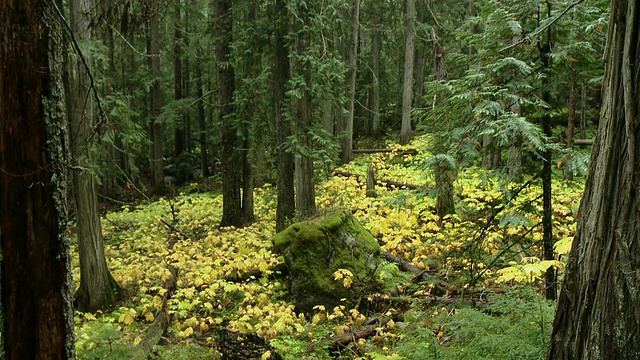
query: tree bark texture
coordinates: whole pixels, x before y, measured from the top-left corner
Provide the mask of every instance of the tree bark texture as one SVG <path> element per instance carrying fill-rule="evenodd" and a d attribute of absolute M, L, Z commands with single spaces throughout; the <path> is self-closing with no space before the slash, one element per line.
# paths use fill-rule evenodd
<path fill-rule="evenodd" d="M 413 83 L 414 61 L 414 56 L 415 44 L 414 46 L 416 11 L 415 0 L 406 0 L 405 29 L 404 77 L 403 82 L 402 113 L 400 140 L 400 144 L 407 144 L 411 137 L 412 132 L 411 127 L 411 113 L 412 95 Z"/>
<path fill-rule="evenodd" d="M 577 220 L 578 224 L 558 302 L 547 358 L 556 360 L 573 359 L 640 359 L 640 344 L 637 340 L 640 324 L 640 208 L 639 167 L 638 158 L 640 133 L 638 127 L 640 76 L 640 27 L 638 21 L 638 0 L 624 1 L 612 0 L 606 52 L 606 66 L 603 87 L 603 100 L 598 135 L 592 149 L 589 173 Z"/>
<path fill-rule="evenodd" d="M 294 174 L 294 157 L 287 145 L 288 138 L 292 135 L 292 125 L 285 115 L 286 111 L 285 101 L 286 85 L 290 77 L 289 51 L 286 42 L 286 37 L 288 33 L 288 23 L 289 15 L 287 9 L 287 4 L 285 0 L 275 0 L 275 14 L 274 49 L 275 55 L 273 100 L 274 104 L 274 118 L 276 130 L 275 141 L 277 149 L 277 194 L 276 227 L 277 232 L 284 230 L 293 220 L 295 213 Z"/>
<path fill-rule="evenodd" d="M 0 305 L 0 357 L 4 359 L 75 359 L 75 350 L 72 284 L 67 225 L 67 136 L 62 83 L 62 37 L 59 10 L 62 5 L 58 2 L 1 0 L 0 5 L 0 111 Z"/>
<path fill-rule="evenodd" d="M 215 17 L 217 77 L 218 90 L 217 101 L 221 127 L 221 160 L 223 203 L 223 214 L 220 226 L 243 226 L 242 209 L 240 187 L 241 189 L 241 160 L 235 115 L 233 104 L 233 99 L 235 88 L 235 74 L 229 58 L 231 51 L 230 47 L 232 39 L 232 0 L 215 0 Z"/>
<path fill-rule="evenodd" d="M 75 204 L 80 268 L 80 286 L 76 294 L 78 310 L 93 312 L 106 309 L 116 301 L 119 287 L 108 269 L 105 256 L 98 205 L 98 186 L 94 175 L 89 169 L 92 164 L 91 147 L 95 123 L 93 112 L 92 92 L 89 74 L 78 53 L 74 51 L 68 58 L 68 91 L 67 102 L 73 170 L 71 172 L 73 188 L 72 190 Z M 77 41 L 83 44 L 91 40 L 91 10 L 89 0 L 70 0 L 71 24 Z M 90 50 L 84 47 L 83 53 L 86 63 L 90 62 Z"/>

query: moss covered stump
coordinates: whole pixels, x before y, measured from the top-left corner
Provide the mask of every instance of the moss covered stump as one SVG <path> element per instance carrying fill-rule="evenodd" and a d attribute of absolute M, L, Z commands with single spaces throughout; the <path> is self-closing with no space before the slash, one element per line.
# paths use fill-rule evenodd
<path fill-rule="evenodd" d="M 353 297 L 354 287 L 345 287 L 343 281 L 334 280 L 333 273 L 340 269 L 349 270 L 353 275 L 354 285 L 357 285 L 357 279 L 365 280 L 371 277 L 372 269 L 378 261 L 380 246 L 376 240 L 357 220 L 349 211 L 339 211 L 308 221 L 294 224 L 276 235 L 273 240 L 276 252 L 283 255 L 285 262 L 290 274 L 290 290 L 294 299 L 297 311 L 306 312 L 311 312 L 316 305 L 324 305 L 327 311 L 339 304 L 341 299 L 345 298 L 349 299 Z"/>

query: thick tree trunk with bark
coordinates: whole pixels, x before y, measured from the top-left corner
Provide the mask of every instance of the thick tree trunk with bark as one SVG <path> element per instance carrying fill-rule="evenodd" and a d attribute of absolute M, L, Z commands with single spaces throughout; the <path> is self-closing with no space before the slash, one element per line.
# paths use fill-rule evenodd
<path fill-rule="evenodd" d="M 0 122 L 0 359 L 75 359 L 75 349 L 72 284 L 67 225 L 67 137 L 61 76 L 63 47 L 62 26 L 57 10 L 62 6 L 60 2 L 48 1 L 19 1 L 1 0 L 0 6 Z"/>
<path fill-rule="evenodd" d="M 92 159 L 91 148 L 94 128 L 93 97 L 88 70 L 77 52 L 73 52 L 68 58 L 68 80 L 67 105 L 69 122 L 71 151 L 73 167 L 71 172 L 77 225 L 78 248 L 80 263 L 80 286 L 76 294 L 78 310 L 92 312 L 105 309 L 115 303 L 120 288 L 113 278 L 107 266 L 104 250 L 98 201 L 98 187 L 95 177 L 89 170 Z M 91 39 L 91 30 L 89 24 L 92 18 L 89 0 L 70 0 L 71 25 L 77 40 L 82 44 L 87 44 Z M 83 55 L 85 62 L 90 63 L 90 49 L 83 48 Z"/>
<path fill-rule="evenodd" d="M 221 125 L 221 160 L 223 203 L 223 214 L 220 226 L 243 226 L 242 209 L 240 187 L 241 189 L 241 159 L 239 151 L 239 141 L 233 104 L 233 99 L 235 88 L 235 74 L 229 58 L 231 51 L 230 47 L 232 39 L 232 0 L 215 0 L 216 61 L 218 92 L 217 97 L 218 111 Z"/>
<path fill-rule="evenodd" d="M 400 144 L 407 144 L 411 138 L 412 133 L 411 126 L 411 113 L 412 95 L 413 83 L 414 61 L 414 56 L 415 44 L 414 46 L 416 11 L 415 0 L 406 0 L 405 29 L 404 77 L 403 84 L 402 111 L 402 115 L 400 139 Z"/>
<path fill-rule="evenodd" d="M 606 66 L 603 88 L 603 103 L 598 134 L 592 149 L 589 173 L 577 220 L 578 224 L 566 269 L 565 279 L 562 285 L 547 358 L 556 360 L 573 359 L 636 359 L 640 357 L 640 343 L 636 340 L 640 329 L 640 227 L 640 209 L 639 166 L 640 140 L 639 123 L 640 103 L 638 99 L 640 87 L 640 28 L 638 20 L 638 0 L 625 1 L 613 0 L 611 4 L 611 17 L 607 41 Z"/>

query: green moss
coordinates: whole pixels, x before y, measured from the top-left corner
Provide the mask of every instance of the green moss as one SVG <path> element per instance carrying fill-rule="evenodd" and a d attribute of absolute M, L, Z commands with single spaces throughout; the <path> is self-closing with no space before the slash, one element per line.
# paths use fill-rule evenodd
<path fill-rule="evenodd" d="M 363 228 L 351 213 L 347 211 L 338 211 L 323 218 L 294 224 L 274 237 L 273 241 L 276 252 L 282 254 L 291 276 L 291 291 L 294 297 L 298 311 L 311 311 L 314 305 L 321 304 L 328 308 L 337 305 L 342 298 L 351 298 L 354 289 L 346 289 L 341 282 L 335 281 L 332 274 L 339 269 L 349 269 L 354 275 L 354 280 L 368 278 L 369 274 L 369 269 L 380 251 L 380 247 L 376 240 L 367 230 Z"/>

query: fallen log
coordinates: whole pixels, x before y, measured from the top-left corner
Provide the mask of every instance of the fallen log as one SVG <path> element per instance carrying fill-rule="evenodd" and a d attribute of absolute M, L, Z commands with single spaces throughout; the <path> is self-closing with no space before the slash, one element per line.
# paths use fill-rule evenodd
<path fill-rule="evenodd" d="M 583 146 L 593 145 L 594 141 L 594 139 L 574 139 L 573 141 L 574 145 Z"/>
<path fill-rule="evenodd" d="M 391 263 L 395 263 L 401 271 L 412 273 L 416 275 L 410 280 L 414 283 L 421 281 L 431 282 L 434 290 L 432 294 L 440 296 L 440 295 L 455 296 L 462 294 L 480 295 L 488 293 L 503 293 L 507 292 L 503 289 L 495 287 L 487 288 L 476 288 L 460 290 L 455 288 L 447 282 L 436 278 L 430 274 L 425 270 L 419 268 L 409 262 L 402 259 L 388 252 L 381 252 L 381 257 Z M 435 298 L 427 301 L 431 301 L 446 302 L 444 297 L 441 299 Z"/>
<path fill-rule="evenodd" d="M 416 274 L 411 280 L 414 283 L 421 281 L 425 281 L 432 282 L 434 294 L 437 295 L 444 295 L 450 292 L 451 285 L 444 281 L 436 278 L 424 270 L 417 267 L 409 262 L 402 259 L 388 252 L 382 252 L 381 254 L 382 258 L 391 263 L 396 264 L 401 271 Z"/>
<path fill-rule="evenodd" d="M 171 296 L 175 292 L 177 285 L 177 279 L 178 273 L 176 268 L 172 265 L 168 265 L 167 267 L 172 275 L 163 286 L 167 290 L 164 295 L 162 308 L 156 316 L 154 322 L 149 327 L 145 336 L 137 346 L 135 351 L 130 355 L 130 359 L 147 359 L 149 355 L 153 350 L 153 347 L 159 343 L 164 333 L 170 324 L 171 318 L 168 313 L 167 308 L 167 303 Z"/>
<path fill-rule="evenodd" d="M 414 190 L 426 187 L 413 184 L 403 183 L 390 180 L 376 179 L 376 184 L 383 186 L 390 189 L 400 189 L 405 188 L 410 190 Z M 344 171 L 335 170 L 331 173 L 334 175 L 346 177 L 354 177 L 360 182 L 364 176 Z"/>
<path fill-rule="evenodd" d="M 171 317 L 168 312 L 167 306 L 168 302 L 172 295 L 177 289 L 178 269 L 174 266 L 168 263 L 167 268 L 171 275 L 165 282 L 162 287 L 166 290 L 163 296 L 162 306 L 155 318 L 153 322 L 149 327 L 143 339 L 129 357 L 129 359 L 147 359 L 152 352 L 154 347 L 160 342 L 171 321 Z M 175 241 L 169 241 L 169 251 L 173 248 Z M 160 220 L 171 228 L 170 224 L 162 219 Z"/>
<path fill-rule="evenodd" d="M 327 343 L 330 348 L 342 347 L 343 348 L 347 346 L 352 342 L 375 335 L 377 329 L 383 327 L 391 320 L 389 317 L 382 315 L 375 315 L 362 323 L 362 325 L 351 329 L 341 334 L 328 337 L 309 345 L 309 351 L 318 346 L 323 346 Z"/>
<path fill-rule="evenodd" d="M 355 154 L 362 154 L 383 153 L 390 153 L 398 150 L 398 154 L 403 155 L 415 155 L 419 152 L 418 151 L 414 149 L 404 150 L 399 150 L 388 148 L 376 148 L 372 149 L 354 149 L 351 151 Z"/>

